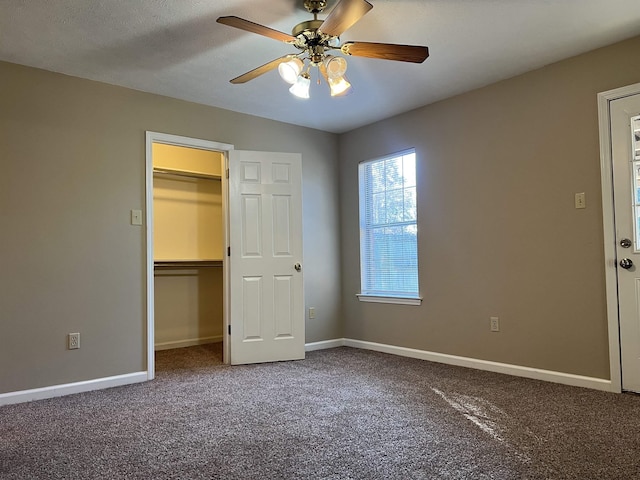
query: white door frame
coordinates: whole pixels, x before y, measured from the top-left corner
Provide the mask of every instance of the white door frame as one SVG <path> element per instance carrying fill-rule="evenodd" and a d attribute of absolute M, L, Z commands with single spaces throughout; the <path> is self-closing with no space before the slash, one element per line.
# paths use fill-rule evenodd
<path fill-rule="evenodd" d="M 153 240 L 153 171 L 152 144 L 156 143 L 221 152 L 225 156 L 222 179 L 223 219 L 225 234 L 225 250 L 229 247 L 228 228 L 228 188 L 225 173 L 228 168 L 228 152 L 234 149 L 234 145 L 156 132 L 146 131 L 146 264 L 146 290 L 147 328 L 146 332 L 147 358 L 147 379 L 152 380 L 155 376 L 155 337 L 154 314 L 154 263 Z M 223 260 L 224 289 L 223 298 L 223 361 L 229 364 L 229 345 L 228 330 L 229 320 L 228 316 L 229 294 L 228 288 L 229 282 L 229 262 Z"/>
<path fill-rule="evenodd" d="M 613 166 L 611 134 L 610 102 L 622 98 L 640 93 L 640 83 L 604 92 L 598 94 L 598 105 L 602 199 L 605 266 L 606 296 L 608 326 L 611 391 L 622 392 L 620 348 L 619 320 L 616 251 L 616 246 L 613 180 Z"/>

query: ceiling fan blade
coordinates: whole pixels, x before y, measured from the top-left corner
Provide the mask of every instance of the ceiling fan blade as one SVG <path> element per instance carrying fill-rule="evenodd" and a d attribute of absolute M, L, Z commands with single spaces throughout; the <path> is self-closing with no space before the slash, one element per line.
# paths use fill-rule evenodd
<path fill-rule="evenodd" d="M 276 68 L 282 63 L 298 56 L 294 54 L 289 54 L 284 56 L 277 59 L 271 61 L 248 72 L 229 81 L 233 84 L 238 84 L 245 83 Z"/>
<path fill-rule="evenodd" d="M 236 16 L 226 16 L 217 18 L 217 22 L 222 24 L 268 37 L 280 41 L 287 43 L 293 43 L 296 39 L 292 36 L 283 32 L 249 21 Z"/>
<path fill-rule="evenodd" d="M 422 46 L 404 45 L 364 42 L 347 42 L 340 47 L 343 54 L 349 55 L 372 58 L 418 63 L 424 62 L 429 55 L 428 47 Z"/>
<path fill-rule="evenodd" d="M 332 36 L 339 36 L 367 13 L 374 6 L 365 0 L 341 0 L 333 9 L 318 29 L 323 33 Z"/>

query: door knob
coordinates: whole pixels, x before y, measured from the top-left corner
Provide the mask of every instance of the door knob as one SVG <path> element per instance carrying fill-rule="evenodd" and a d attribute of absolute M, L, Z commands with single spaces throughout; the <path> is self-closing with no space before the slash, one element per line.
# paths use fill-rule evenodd
<path fill-rule="evenodd" d="M 619 243 L 622 248 L 630 248 L 632 244 L 631 240 L 627 238 L 622 238 Z"/>
<path fill-rule="evenodd" d="M 620 267 L 624 268 L 625 269 L 629 269 L 633 266 L 633 262 L 631 259 L 627 258 L 622 258 L 619 263 Z"/>
<path fill-rule="evenodd" d="M 302 271 L 301 270 L 301 265 L 300 263 L 296 263 L 294 266 L 295 270 L 298 272 Z"/>

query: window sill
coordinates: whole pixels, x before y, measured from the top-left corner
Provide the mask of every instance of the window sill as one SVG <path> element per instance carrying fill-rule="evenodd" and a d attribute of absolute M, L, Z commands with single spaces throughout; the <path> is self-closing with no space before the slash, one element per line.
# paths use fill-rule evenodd
<path fill-rule="evenodd" d="M 397 297 L 377 296 L 373 295 L 357 294 L 358 300 L 362 302 L 381 303 L 391 304 L 412 305 L 421 305 L 422 301 L 422 297 Z"/>

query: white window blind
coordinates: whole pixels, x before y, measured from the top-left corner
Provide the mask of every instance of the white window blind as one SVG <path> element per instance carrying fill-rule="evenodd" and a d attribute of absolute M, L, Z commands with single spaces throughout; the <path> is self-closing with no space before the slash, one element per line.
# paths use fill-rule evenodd
<path fill-rule="evenodd" d="M 416 298 L 419 296 L 417 243 L 417 214 L 415 152 L 412 150 L 388 157 L 361 163 L 359 169 L 361 274 L 361 295 L 367 296 Z"/>

